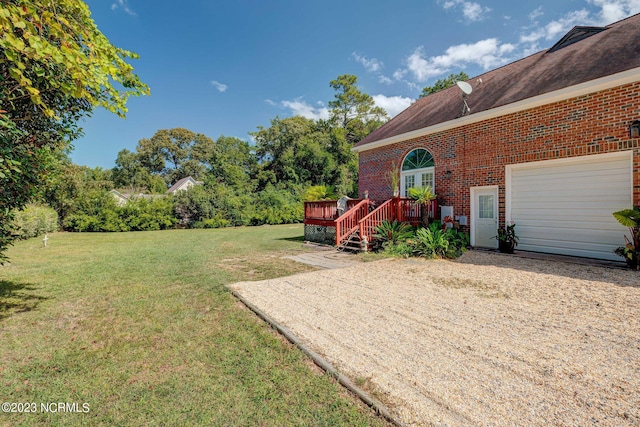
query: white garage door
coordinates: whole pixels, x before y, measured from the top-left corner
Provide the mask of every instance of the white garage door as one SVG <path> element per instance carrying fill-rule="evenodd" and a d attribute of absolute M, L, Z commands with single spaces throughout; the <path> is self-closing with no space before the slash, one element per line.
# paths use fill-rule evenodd
<path fill-rule="evenodd" d="M 604 259 L 622 260 L 611 251 L 624 243 L 623 237 L 627 229 L 619 224 L 611 214 L 615 211 L 632 207 L 632 152 L 626 152 L 585 156 L 570 159 L 552 160 L 506 166 L 506 220 L 511 223 L 516 222 L 516 233 L 521 238 L 517 249 Z"/>

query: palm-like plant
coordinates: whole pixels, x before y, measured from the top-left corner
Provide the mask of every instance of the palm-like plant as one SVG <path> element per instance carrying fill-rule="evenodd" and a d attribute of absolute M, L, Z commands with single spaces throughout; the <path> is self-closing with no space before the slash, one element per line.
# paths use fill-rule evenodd
<path fill-rule="evenodd" d="M 421 219 L 426 228 L 429 222 L 428 214 L 427 205 L 438 197 L 433 191 L 431 186 L 424 187 L 413 187 L 408 189 L 408 196 L 415 201 L 421 205 Z"/>
<path fill-rule="evenodd" d="M 391 222 L 384 220 L 376 227 L 374 237 L 384 246 L 391 244 L 395 244 L 400 241 L 408 239 L 414 236 L 412 227 L 406 223 L 399 222 L 395 220 Z"/>
<path fill-rule="evenodd" d="M 418 254 L 429 258 L 442 257 L 446 257 L 448 252 L 450 243 L 447 237 L 447 231 L 444 231 L 437 223 L 433 223 L 427 228 L 421 228 L 416 231 L 416 239 L 417 243 L 416 250 Z"/>
<path fill-rule="evenodd" d="M 620 247 L 615 250 L 615 253 L 625 258 L 629 265 L 640 268 L 640 263 L 638 262 L 640 258 L 640 208 L 637 206 L 631 209 L 626 209 L 612 213 L 621 225 L 628 227 L 631 235 L 631 238 L 624 236 L 625 242 L 625 246 Z"/>

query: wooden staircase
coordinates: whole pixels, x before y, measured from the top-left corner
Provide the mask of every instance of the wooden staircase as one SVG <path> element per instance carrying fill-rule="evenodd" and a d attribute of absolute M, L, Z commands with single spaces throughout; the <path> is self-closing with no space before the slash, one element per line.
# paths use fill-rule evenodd
<path fill-rule="evenodd" d="M 395 220 L 413 225 L 421 224 L 422 210 L 426 208 L 429 218 L 435 218 L 437 210 L 437 204 L 435 200 L 425 207 L 411 199 L 401 198 L 393 198 L 386 201 L 373 210 L 369 209 L 372 205 L 371 201 L 367 199 L 361 201 L 335 220 L 336 228 L 336 245 L 339 251 L 348 251 L 357 252 L 370 249 L 373 241 L 376 227 L 386 220 L 391 222 Z M 361 244 L 366 239 L 366 245 Z"/>
<path fill-rule="evenodd" d="M 349 235 L 347 239 L 342 242 L 337 248 L 338 251 L 345 252 L 352 252 L 356 253 L 363 250 L 362 243 L 359 232 L 355 231 Z"/>

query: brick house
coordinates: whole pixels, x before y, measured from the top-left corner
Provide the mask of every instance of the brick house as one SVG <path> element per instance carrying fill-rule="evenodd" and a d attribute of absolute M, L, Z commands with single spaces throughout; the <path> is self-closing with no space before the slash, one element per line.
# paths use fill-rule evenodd
<path fill-rule="evenodd" d="M 359 192 L 379 202 L 393 197 L 387 177 L 394 164 L 399 166 L 401 197 L 412 186 L 433 185 L 440 206 L 452 207 L 453 215 L 469 230 L 472 246 L 494 248 L 498 244 L 494 237 L 499 226 L 515 223 L 522 250 L 619 260 L 611 251 L 623 243 L 624 228 L 612 217 L 611 212 L 640 204 L 640 14 L 604 27 L 575 27 L 551 48 L 471 79 L 472 92 L 464 97 L 461 88 L 456 86 L 422 98 L 353 147 L 359 156 Z"/>

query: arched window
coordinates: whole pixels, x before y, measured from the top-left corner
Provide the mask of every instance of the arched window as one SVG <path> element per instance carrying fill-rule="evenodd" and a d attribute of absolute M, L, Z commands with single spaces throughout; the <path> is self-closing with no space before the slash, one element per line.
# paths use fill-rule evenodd
<path fill-rule="evenodd" d="M 430 186 L 435 194 L 434 166 L 435 166 L 433 157 L 430 152 L 425 149 L 420 148 L 412 151 L 406 156 L 402 164 L 401 173 L 401 197 L 407 197 L 409 188 L 416 187 L 423 187 Z"/>

